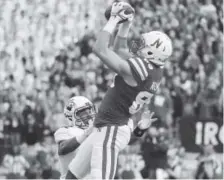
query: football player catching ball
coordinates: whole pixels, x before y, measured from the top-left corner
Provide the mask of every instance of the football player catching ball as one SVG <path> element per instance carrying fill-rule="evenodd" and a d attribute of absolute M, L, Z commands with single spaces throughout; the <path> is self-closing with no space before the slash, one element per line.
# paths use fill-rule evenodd
<path fill-rule="evenodd" d="M 134 17 L 134 10 L 128 3 L 122 2 L 117 2 L 112 4 L 112 6 L 109 19 L 97 39 L 93 50 L 102 61 L 106 65 L 117 74 L 111 87 L 107 92 L 102 102 L 94 122 L 94 130 L 79 147 L 79 150 L 75 157 L 69 165 L 69 170 L 66 176 L 67 179 L 77 179 L 85 177 L 86 173 L 90 172 L 91 178 L 100 179 L 113 179 L 115 174 L 117 163 L 118 153 L 128 145 L 130 139 L 131 133 L 128 123 L 130 117 L 141 109 L 145 104 L 149 104 L 152 97 L 156 92 L 159 87 L 163 74 L 163 69 L 165 63 L 172 53 L 172 43 L 169 37 L 162 32 L 154 31 L 142 34 L 139 41 L 133 44 L 128 53 L 122 50 L 128 50 L 127 45 L 127 38 L 132 21 Z M 145 116 L 138 124 L 134 131 L 134 135 L 142 136 L 143 134 L 154 120 L 152 112 L 145 112 Z M 109 41 L 118 25 L 120 25 L 114 44 L 114 50 L 109 49 Z"/>

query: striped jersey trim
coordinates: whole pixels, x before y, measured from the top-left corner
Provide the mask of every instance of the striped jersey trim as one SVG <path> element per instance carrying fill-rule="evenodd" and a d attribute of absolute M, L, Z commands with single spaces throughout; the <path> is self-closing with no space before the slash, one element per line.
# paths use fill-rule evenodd
<path fill-rule="evenodd" d="M 115 126 L 115 127 L 112 139 L 111 148 L 111 167 L 109 177 L 109 179 L 113 179 L 115 174 L 116 167 L 114 166 L 116 166 L 116 162 L 114 161 L 116 161 L 116 157 L 115 152 L 116 154 L 115 150 L 116 136 L 117 136 L 118 126 Z"/>
<path fill-rule="evenodd" d="M 135 58 L 130 58 L 129 61 L 131 62 L 139 76 L 140 76 L 141 80 L 143 81 L 147 78 L 148 74 L 147 70 L 144 64 L 141 59 L 137 58 L 133 59 Z"/>
<path fill-rule="evenodd" d="M 109 139 L 111 128 L 111 126 L 108 126 L 106 131 L 106 135 L 103 143 L 103 151 L 102 166 L 102 179 L 106 179 L 106 175 L 107 163 L 107 144 Z"/>
<path fill-rule="evenodd" d="M 145 65 L 141 59 L 140 58 L 136 58 L 139 63 L 139 65 L 140 65 L 144 75 L 145 75 L 146 78 L 148 76 L 148 72 Z"/>

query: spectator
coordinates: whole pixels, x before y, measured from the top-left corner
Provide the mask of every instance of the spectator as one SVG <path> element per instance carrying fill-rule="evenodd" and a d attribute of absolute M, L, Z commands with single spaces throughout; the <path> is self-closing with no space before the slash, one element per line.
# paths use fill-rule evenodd
<path fill-rule="evenodd" d="M 41 128 L 43 128 L 44 124 L 45 120 L 44 122 L 46 115 L 46 113 L 44 108 L 42 107 L 40 102 L 36 104 L 35 103 L 35 108 L 33 112 L 35 119 L 35 120 L 38 124 L 40 127 Z"/>
<path fill-rule="evenodd" d="M 145 178 L 150 178 L 154 179 L 157 177 L 157 173 L 156 175 L 158 169 L 164 169 L 167 159 L 166 152 L 167 154 L 168 145 L 166 141 L 164 132 L 164 128 L 161 127 L 157 129 L 156 127 L 150 127 L 149 130 L 148 134 L 145 136 L 144 141 L 141 148 L 143 152 L 143 158 L 145 162 L 146 165 L 144 170 L 142 171 L 144 179 Z"/>
<path fill-rule="evenodd" d="M 131 170 L 128 164 L 128 161 L 125 168 L 125 171 L 124 169 L 121 175 L 121 178 L 124 179 L 135 179 L 135 176 L 133 170 Z"/>
<path fill-rule="evenodd" d="M 166 124 L 170 127 L 172 126 L 173 122 L 172 122 L 173 104 L 170 94 L 169 90 L 166 88 L 165 87 L 165 81 L 163 78 L 163 81 L 160 86 L 162 87 L 159 90 L 158 88 L 158 93 L 153 97 L 152 98 L 151 103 L 148 108 L 154 112 L 155 112 L 155 117 L 156 117 L 165 124 Z"/>
<path fill-rule="evenodd" d="M 177 127 L 181 118 L 183 115 L 184 103 L 180 87 L 180 80 L 179 76 L 175 76 L 174 78 L 173 76 L 172 84 L 169 84 L 170 88 L 170 95 L 172 99 L 173 103 L 173 112 L 172 117 L 174 121 L 174 127 Z"/>
<path fill-rule="evenodd" d="M 27 118 L 28 121 L 27 124 L 22 127 L 22 137 L 23 143 L 24 141 L 27 145 L 31 145 L 31 146 L 38 142 L 42 139 L 42 132 L 41 134 L 42 129 L 38 126 L 37 122 L 35 122 L 35 119 L 32 113 L 28 115 Z"/>
<path fill-rule="evenodd" d="M 69 122 L 65 119 L 63 111 L 64 103 L 61 101 L 57 101 L 55 105 L 54 110 L 50 116 L 49 115 L 48 123 L 50 124 L 48 124 L 51 130 L 51 132 L 55 132 L 59 127 L 68 126 L 69 124 Z M 52 123 L 49 123 L 50 122 Z"/>
<path fill-rule="evenodd" d="M 210 80 L 208 83 L 208 85 L 205 90 L 200 93 L 198 97 L 197 106 L 197 110 L 199 117 L 199 119 L 211 119 L 219 117 L 220 113 L 221 113 L 218 106 L 219 97 L 221 93 L 220 90 L 222 90 L 218 88 L 219 82 L 218 83 L 213 80 Z M 219 91 L 218 93 L 216 92 Z"/>
<path fill-rule="evenodd" d="M 177 153 L 177 149 L 169 149 L 167 153 L 168 154 L 167 161 L 167 166 L 165 170 L 165 172 L 166 172 L 168 176 L 167 175 L 167 179 L 180 179 L 181 177 L 182 166 L 181 163 L 180 159 Z"/>
<path fill-rule="evenodd" d="M 215 157 L 215 153 L 213 147 L 210 145 L 204 147 L 203 148 L 202 152 L 198 158 L 199 163 L 198 164 L 198 168 L 196 174 L 196 179 L 202 179 L 200 178 L 207 179 L 213 179 L 220 170 L 221 167 L 222 169 L 220 162 L 219 164 L 219 160 Z"/>
<path fill-rule="evenodd" d="M 24 176 L 26 171 L 30 166 L 26 159 L 21 155 L 20 151 L 20 147 L 18 146 L 14 146 L 11 154 L 9 153 L 4 156 L 3 163 L 2 163 L 5 168 L 7 168 L 8 172 L 8 174 L 7 176 L 9 179 L 14 178 L 25 178 Z"/>

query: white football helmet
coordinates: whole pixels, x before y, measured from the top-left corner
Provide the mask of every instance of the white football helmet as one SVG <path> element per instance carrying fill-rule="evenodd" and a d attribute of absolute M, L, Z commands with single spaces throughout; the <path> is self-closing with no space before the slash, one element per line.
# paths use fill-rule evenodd
<path fill-rule="evenodd" d="M 152 32 L 142 34 L 140 40 L 134 42 L 129 50 L 133 53 L 143 58 L 147 61 L 149 61 L 157 65 L 162 66 L 165 64 L 166 59 L 170 57 L 172 53 L 173 49 L 171 40 L 165 33 L 158 31 L 150 31 Z"/>
<path fill-rule="evenodd" d="M 82 129 L 86 129 L 89 125 L 89 121 L 93 121 L 95 117 L 96 111 L 95 107 L 91 101 L 86 98 L 82 96 L 77 96 L 70 98 L 68 102 L 64 108 L 64 114 L 67 119 L 73 122 L 73 125 L 78 127 Z"/>

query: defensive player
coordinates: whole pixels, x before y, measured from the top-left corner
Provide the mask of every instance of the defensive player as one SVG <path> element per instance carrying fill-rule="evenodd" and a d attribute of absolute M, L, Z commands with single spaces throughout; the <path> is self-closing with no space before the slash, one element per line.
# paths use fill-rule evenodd
<path fill-rule="evenodd" d="M 64 114 L 67 119 L 71 121 L 72 126 L 68 127 L 62 127 L 57 130 L 54 135 L 55 140 L 58 145 L 58 152 L 60 164 L 61 175 L 60 179 L 65 179 L 66 174 L 68 170 L 68 166 L 71 161 L 74 157 L 78 147 L 85 139 L 90 133 L 92 130 L 92 126 L 94 118 L 96 113 L 94 105 L 86 98 L 82 96 L 75 96 L 70 99 L 64 109 Z"/>
<path fill-rule="evenodd" d="M 141 109 L 145 104 L 149 104 L 151 98 L 156 92 L 159 87 L 163 73 L 163 68 L 166 61 L 172 53 L 172 44 L 170 38 L 162 32 L 154 31 L 148 33 L 142 34 L 139 42 L 130 48 L 129 58 L 125 52 L 125 54 L 120 52 L 121 48 L 125 48 L 126 41 L 130 26 L 130 21 L 133 19 L 134 13 L 127 13 L 127 9 L 133 10 L 129 4 L 122 2 L 118 2 L 112 4 L 111 14 L 110 18 L 98 37 L 95 44 L 94 51 L 102 61 L 104 63 L 117 74 L 114 80 L 114 84 L 112 86 L 107 92 L 102 102 L 95 120 L 94 126 L 95 126 L 94 130 L 82 144 L 76 156 L 69 165 L 69 170 L 66 176 L 67 179 L 81 178 L 85 176 L 86 172 L 90 170 L 91 174 L 91 178 L 102 179 L 113 179 L 116 170 L 118 153 L 127 145 L 130 139 L 131 132 L 127 124 L 130 117 Z M 149 126 L 152 120 L 153 113 L 148 112 L 148 119 L 144 119 L 139 122 L 134 132 L 137 136 L 141 136 Z M 112 50 L 108 47 L 110 39 L 116 27 L 121 20 L 127 20 L 125 23 L 121 24 L 114 45 L 116 49 Z M 82 163 L 82 167 L 78 166 Z"/>

